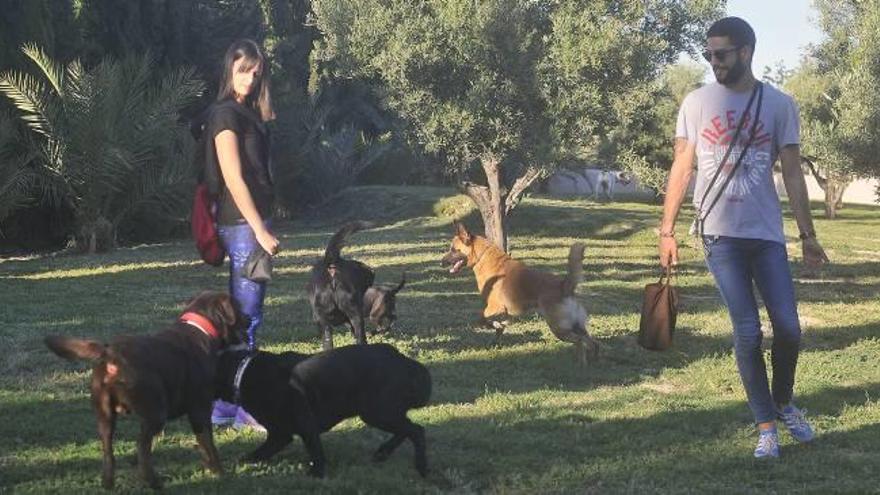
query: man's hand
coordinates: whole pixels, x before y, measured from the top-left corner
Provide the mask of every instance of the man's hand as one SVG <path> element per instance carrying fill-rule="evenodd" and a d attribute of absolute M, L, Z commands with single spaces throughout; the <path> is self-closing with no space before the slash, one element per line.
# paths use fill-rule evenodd
<path fill-rule="evenodd" d="M 692 174 L 695 155 L 695 142 L 691 142 L 684 138 L 677 137 L 674 144 L 674 160 L 668 178 L 662 218 L 660 224 L 660 233 L 659 246 L 660 263 L 663 268 L 678 265 L 678 250 L 674 235 L 675 220 L 685 196 L 688 185 Z"/>
<path fill-rule="evenodd" d="M 677 243 L 674 237 L 668 236 L 661 236 L 659 242 L 659 246 L 660 264 L 664 269 L 670 266 L 676 266 L 678 262 L 678 252 Z"/>
<path fill-rule="evenodd" d="M 815 237 L 808 237 L 802 241 L 802 252 L 805 265 L 811 268 L 818 268 L 829 262 L 829 259 L 824 251 L 824 250 Z"/>

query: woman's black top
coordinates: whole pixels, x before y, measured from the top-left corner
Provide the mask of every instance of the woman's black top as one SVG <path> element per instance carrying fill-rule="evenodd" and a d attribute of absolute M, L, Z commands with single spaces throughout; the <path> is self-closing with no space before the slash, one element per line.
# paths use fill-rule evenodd
<path fill-rule="evenodd" d="M 212 144 L 218 134 L 225 130 L 230 130 L 237 136 L 241 165 L 241 171 L 244 181 L 261 216 L 265 220 L 271 216 L 274 197 L 272 182 L 269 166 L 269 136 L 268 129 L 254 110 L 233 100 L 227 100 L 214 104 L 205 127 Z M 228 189 L 224 184 L 216 220 L 222 225 L 230 225 L 243 222 L 244 218 L 236 205 Z M 216 147 L 214 147 L 215 163 L 220 164 L 216 159 Z"/>

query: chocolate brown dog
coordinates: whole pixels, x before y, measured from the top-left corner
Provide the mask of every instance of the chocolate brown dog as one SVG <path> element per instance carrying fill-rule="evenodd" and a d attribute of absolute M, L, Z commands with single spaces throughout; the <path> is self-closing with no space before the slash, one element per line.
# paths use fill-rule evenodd
<path fill-rule="evenodd" d="M 520 315 L 532 309 L 538 309 L 547 322 L 553 334 L 562 341 L 573 343 L 577 346 L 582 363 L 586 361 L 588 351 L 595 352 L 598 346 L 587 332 L 588 315 L 582 305 L 575 299 L 574 291 L 582 279 L 584 244 L 576 243 L 571 247 L 568 260 L 568 274 L 563 277 L 533 269 L 514 259 L 485 238 L 469 232 L 463 224 L 454 222 L 455 231 L 449 252 L 440 260 L 443 265 L 451 265 L 450 273 L 457 273 L 465 266 L 472 268 L 476 277 L 478 288 L 487 304 L 480 317 L 481 324 L 490 325 L 496 329 L 496 339 L 502 335 L 505 325 L 498 319 Z"/>
<path fill-rule="evenodd" d="M 140 475 L 151 488 L 158 489 L 162 485 L 152 465 L 152 441 L 170 419 L 186 415 L 199 444 L 206 467 L 220 475 L 222 469 L 213 439 L 211 422 L 212 392 L 218 354 L 221 349 L 241 342 L 240 334 L 246 326 L 244 318 L 228 294 L 217 292 L 203 292 L 189 302 L 180 318 L 167 329 L 152 335 L 116 336 L 108 343 L 62 336 L 47 336 L 44 341 L 52 352 L 68 360 L 80 359 L 94 362 L 91 384 L 91 394 L 103 453 L 102 486 L 108 489 L 113 487 L 115 463 L 112 444 L 117 414 L 133 413 L 140 417 L 141 427 L 137 443 L 137 457 Z"/>
<path fill-rule="evenodd" d="M 227 351 L 221 355 L 218 367 L 216 390 L 218 398 L 241 404 L 267 431 L 267 441 L 246 457 L 246 461 L 257 462 L 269 459 L 291 442 L 294 434 L 302 438 L 311 460 L 310 475 L 320 477 L 325 476 L 326 462 L 319 435 L 329 430 L 346 418 L 357 416 L 366 424 L 393 434 L 373 455 L 374 460 L 383 461 L 407 438 L 413 443 L 415 451 L 415 467 L 423 477 L 427 474 L 427 466 L 424 429 L 407 418 L 408 410 L 425 406 L 431 395 L 431 376 L 423 365 L 401 354 L 388 344 L 346 346 L 312 355 L 289 352 L 274 354 L 261 351 L 251 355 L 244 351 Z"/>

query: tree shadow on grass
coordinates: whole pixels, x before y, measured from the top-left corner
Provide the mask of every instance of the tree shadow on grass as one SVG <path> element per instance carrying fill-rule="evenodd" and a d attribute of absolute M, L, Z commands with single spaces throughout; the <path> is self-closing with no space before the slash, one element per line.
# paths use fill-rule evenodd
<path fill-rule="evenodd" d="M 811 328 L 806 329 L 802 332 L 801 351 L 817 351 L 844 350 L 856 343 L 877 338 L 880 333 L 880 320 L 872 323 L 856 326 L 835 327 L 831 326 Z"/>
<path fill-rule="evenodd" d="M 526 393 L 546 388 L 557 390 L 581 391 L 608 386 L 625 386 L 655 377 L 668 370 L 684 368 L 694 361 L 730 351 L 730 339 L 696 334 L 682 327 L 677 333 L 675 347 L 665 352 L 646 351 L 637 344 L 635 334 L 602 338 L 600 352 L 585 366 L 580 364 L 574 346 L 557 341 L 552 335 L 543 335 L 537 332 L 520 336 L 513 345 L 507 342 L 515 336 L 506 334 L 502 336 L 500 345 L 492 348 L 474 344 L 473 340 L 453 342 L 446 340 L 444 349 L 452 349 L 451 356 L 464 352 L 466 357 L 428 364 L 436 384 L 434 402 L 447 403 L 469 403 L 484 395 L 487 390 L 515 393 Z M 430 350 L 431 346 L 420 342 L 419 349 Z"/>
<path fill-rule="evenodd" d="M 457 418 L 430 426 L 433 455 L 440 467 L 463 470 L 486 490 L 505 491 L 502 487 L 509 483 L 520 492 L 541 491 L 542 481 L 551 472 L 555 489 L 564 492 L 583 489 L 584 484 L 596 484 L 601 492 L 634 491 L 687 491 L 704 492 L 711 489 L 741 493 L 766 490 L 772 485 L 783 492 L 806 485 L 818 489 L 840 487 L 834 479 L 853 476 L 849 491 L 873 490 L 877 485 L 865 478 L 878 479 L 872 466 L 880 429 L 877 425 L 867 425 L 850 431 L 825 434 L 820 430 L 815 445 L 809 448 L 791 443 L 783 432 L 783 460 L 767 474 L 754 464 L 751 455 L 754 441 L 745 404 L 737 401 L 718 407 L 706 407 L 691 399 L 660 396 L 663 412 L 641 417 L 599 420 L 594 410 L 613 408 L 613 404 L 589 403 L 568 408 L 543 404 L 538 400 L 524 404 L 511 397 L 508 411 L 484 416 Z M 880 384 L 875 383 L 864 387 L 834 387 L 800 397 L 815 413 L 840 416 L 847 407 L 866 403 L 865 395 L 877 396 Z M 861 454 L 844 466 L 839 466 L 839 452 L 844 449 Z M 468 466 L 456 465 L 455 459 L 470 458 Z M 495 455 L 473 456 L 468 452 L 491 452 Z"/>
<path fill-rule="evenodd" d="M 539 398 L 520 401 L 516 396 L 540 390 L 582 392 L 602 386 L 626 386 L 657 376 L 662 370 L 681 367 L 718 347 L 722 339 L 682 332 L 677 335 L 677 345 L 692 352 L 650 353 L 634 346 L 631 336 L 606 339 L 606 352 L 586 369 L 578 366 L 568 345 L 553 345 L 500 352 L 494 358 L 468 357 L 446 363 L 429 363 L 436 389 L 429 408 L 474 403 L 488 392 L 501 392 L 502 412 L 476 416 L 472 413 L 423 423 L 429 433 L 429 459 L 435 475 L 418 485 L 457 492 L 460 474 L 481 489 L 510 485 L 520 491 L 539 489 L 546 474 L 552 472 L 554 487 L 573 490 L 587 478 L 607 491 L 627 488 L 627 483 L 663 491 L 678 489 L 683 478 L 692 490 L 738 486 L 741 491 L 760 490 L 765 482 L 750 462 L 753 434 L 742 432 L 749 423 L 746 405 L 739 401 L 708 409 L 697 398 L 646 388 L 641 396 L 663 411 L 646 416 L 616 418 L 613 409 L 620 398 L 587 402 L 581 405 L 546 404 Z M 100 454 L 93 427 L 93 416 L 86 398 L 58 400 L 40 398 L 1 410 L 2 438 L 11 439 L 12 429 L 27 431 L 26 438 L 3 447 L 13 455 L 4 464 L 4 482 L 11 486 L 38 478 L 74 479 L 86 476 L 98 486 Z M 348 427 L 323 436 L 331 465 L 331 479 L 318 485 L 304 476 L 300 464 L 305 455 L 299 440 L 266 466 L 243 471 L 227 480 L 186 481 L 200 469 L 196 452 L 176 442 L 161 441 L 156 448 L 156 469 L 177 479 L 169 489 L 224 490 L 245 486 L 243 479 L 273 486 L 326 488 L 375 482 L 370 473 L 377 469 L 396 483 L 412 479 L 411 450 L 407 444 L 386 465 L 374 466 L 367 459 L 381 434 L 368 429 Z M 848 480 L 871 480 L 872 456 L 880 431 L 875 424 L 848 431 L 820 434 L 815 446 L 807 449 L 784 442 L 785 463 L 774 469 L 775 475 L 793 486 L 808 482 L 816 466 L 835 465 L 835 475 Z M 798 397 L 818 417 L 839 416 L 880 394 L 880 382 L 860 386 L 830 387 Z M 51 469 L 13 454 L 17 449 L 59 449 L 71 444 L 93 444 L 93 455 L 52 462 Z M 132 452 L 136 421 L 122 419 L 117 437 L 118 471 L 123 487 L 140 488 L 139 480 L 123 458 Z M 259 443 L 259 437 L 220 435 L 220 449 L 226 467 Z M 185 421 L 172 421 L 165 435 L 191 437 Z M 863 481 L 846 481 L 853 492 L 864 491 Z M 60 420 L 46 427 L 46 410 Z M 614 419 L 600 420 L 599 410 Z M 419 423 L 422 412 L 412 414 Z M 30 417 L 34 424 L 21 421 Z"/>
<path fill-rule="evenodd" d="M 546 396 L 522 400 L 515 396 L 499 398 L 498 413 L 431 417 L 434 401 L 427 410 L 411 412 L 411 417 L 427 429 L 430 476 L 421 481 L 412 470 L 412 449 L 407 442 L 384 465 L 370 463 L 369 454 L 385 435 L 369 428 L 351 424 L 321 436 L 330 463 L 327 480 L 312 480 L 303 473 L 304 448 L 298 439 L 268 463 L 250 467 L 234 467 L 237 458 L 257 445 L 263 437 L 221 434 L 219 447 L 225 468 L 235 472 L 222 478 L 190 479 L 201 470 L 196 452 L 183 446 L 162 444 L 156 447 L 156 469 L 172 478 L 166 492 L 230 492 L 270 490 L 344 491 L 373 489 L 388 493 L 486 491 L 542 492 L 551 482 L 555 491 L 570 492 L 590 487 L 605 493 L 637 491 L 712 491 L 747 493 L 771 490 L 788 491 L 808 486 L 819 491 L 870 492 L 880 480 L 873 465 L 880 434 L 880 425 L 870 424 L 844 431 L 819 432 L 814 446 L 797 446 L 782 433 L 783 460 L 770 466 L 756 465 L 750 456 L 754 441 L 745 404 L 739 400 L 708 407 L 691 398 L 646 389 L 643 397 L 655 412 L 633 417 L 615 417 L 616 402 L 599 400 L 581 404 L 545 403 Z M 100 453 L 96 442 L 93 456 L 53 461 L 50 469 L 40 463 L 13 460 L 4 466 L 4 485 L 8 487 L 38 479 L 84 489 L 99 486 Z M 821 417 L 838 417 L 880 393 L 880 383 L 854 387 L 830 387 L 799 398 Z M 120 488 L 140 490 L 143 486 L 130 466 L 120 457 L 117 470 Z"/>

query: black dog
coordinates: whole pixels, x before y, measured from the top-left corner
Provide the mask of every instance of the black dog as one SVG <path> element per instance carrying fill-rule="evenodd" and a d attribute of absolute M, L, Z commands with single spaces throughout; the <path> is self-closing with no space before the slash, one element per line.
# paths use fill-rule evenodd
<path fill-rule="evenodd" d="M 329 430 L 346 418 L 357 416 L 366 424 L 393 434 L 372 456 L 375 461 L 384 461 L 407 438 L 413 443 L 415 452 L 415 468 L 424 477 L 427 472 L 424 428 L 408 420 L 408 410 L 425 406 L 431 395 L 431 378 L 427 369 L 418 362 L 404 356 L 388 344 L 346 346 L 310 356 L 293 352 L 274 354 L 261 351 L 251 355 L 244 351 L 230 351 L 222 354 L 218 365 L 216 391 L 218 398 L 241 404 L 267 431 L 267 440 L 244 460 L 255 462 L 267 460 L 291 442 L 295 433 L 302 438 L 311 460 L 310 475 L 324 477 L 326 461 L 319 435 Z"/>
<path fill-rule="evenodd" d="M 140 417 L 141 427 L 137 443 L 137 458 L 141 476 L 150 487 L 159 488 L 161 483 L 152 466 L 152 440 L 163 429 L 167 420 L 186 415 L 199 443 L 206 466 L 217 474 L 222 472 L 218 454 L 213 441 L 211 419 L 212 391 L 219 351 L 227 346 L 240 343 L 240 334 L 246 326 L 244 318 L 228 294 L 216 292 L 204 292 L 189 302 L 182 316 L 168 329 L 153 335 L 116 336 L 109 343 L 59 336 L 46 337 L 45 342 L 51 351 L 64 358 L 88 360 L 95 362 L 91 379 L 91 396 L 96 416 L 103 453 L 102 486 L 113 488 L 115 463 L 112 444 L 117 414 L 133 413 Z"/>
<path fill-rule="evenodd" d="M 374 285 L 368 288 L 363 297 L 363 314 L 367 315 L 370 322 L 376 327 L 375 334 L 388 332 L 392 330 L 397 319 L 396 308 L 396 295 L 404 286 L 406 282 L 406 278 L 405 273 L 401 275 L 401 280 L 397 286 L 386 286 Z"/>
<path fill-rule="evenodd" d="M 358 344 L 367 344 L 363 313 L 363 299 L 365 293 L 374 282 L 374 271 L 366 265 L 355 260 L 342 258 L 340 252 L 346 238 L 351 234 L 370 226 L 365 222 L 353 222 L 346 225 L 333 235 L 326 248 L 324 257 L 316 262 L 312 267 L 311 276 L 306 288 L 314 319 L 318 326 L 321 335 L 323 350 L 333 349 L 332 327 L 348 323 Z"/>

